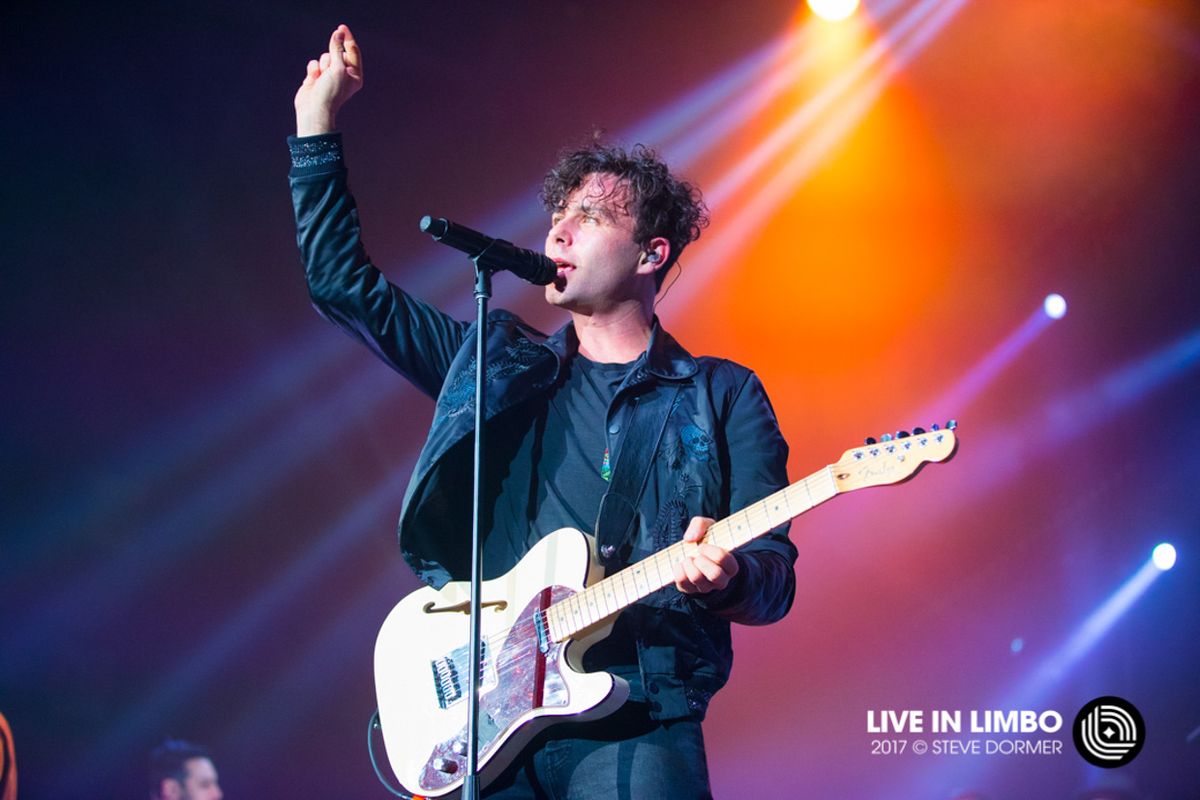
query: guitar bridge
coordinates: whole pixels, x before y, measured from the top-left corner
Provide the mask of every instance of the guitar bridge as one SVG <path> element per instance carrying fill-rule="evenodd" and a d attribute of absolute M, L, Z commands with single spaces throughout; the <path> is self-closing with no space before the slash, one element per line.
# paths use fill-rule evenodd
<path fill-rule="evenodd" d="M 436 697 L 440 708 L 445 709 L 462 699 L 467 690 L 467 674 L 469 670 L 469 652 L 467 647 L 463 646 L 446 655 L 433 660 L 431 666 Z M 481 689 L 486 689 L 496 684 L 497 680 L 496 673 L 490 657 L 489 647 L 486 641 L 482 645 L 481 651 L 482 655 L 480 669 Z"/>

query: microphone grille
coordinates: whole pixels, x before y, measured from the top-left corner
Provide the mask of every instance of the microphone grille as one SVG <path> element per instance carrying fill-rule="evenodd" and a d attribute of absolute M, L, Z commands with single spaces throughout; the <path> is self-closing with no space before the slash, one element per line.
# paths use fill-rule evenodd
<path fill-rule="evenodd" d="M 436 238 L 444 236 L 448 229 L 448 224 L 446 220 L 442 218 L 434 218 L 429 215 L 424 215 L 420 222 L 420 231 L 428 233 Z"/>

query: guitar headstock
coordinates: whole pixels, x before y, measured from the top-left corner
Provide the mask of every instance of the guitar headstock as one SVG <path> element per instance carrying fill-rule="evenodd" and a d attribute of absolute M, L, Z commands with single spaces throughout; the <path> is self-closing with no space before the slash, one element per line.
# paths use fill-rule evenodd
<path fill-rule="evenodd" d="M 928 431 L 922 428 L 882 435 L 878 440 L 869 437 L 864 446 L 847 450 L 831 468 L 839 493 L 868 487 L 898 483 L 911 478 L 925 463 L 945 461 L 952 457 L 957 448 L 956 421 L 952 420 L 943 428 L 934 423 Z"/>

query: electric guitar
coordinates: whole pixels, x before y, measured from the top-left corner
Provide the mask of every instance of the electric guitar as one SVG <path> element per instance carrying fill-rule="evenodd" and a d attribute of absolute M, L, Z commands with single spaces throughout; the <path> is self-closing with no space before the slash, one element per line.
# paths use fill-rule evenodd
<path fill-rule="evenodd" d="M 607 672 L 582 672 L 582 656 L 588 647 L 608 635 L 617 615 L 626 607 L 674 582 L 674 565 L 698 546 L 680 541 L 606 578 L 593 557 L 593 537 L 567 527 L 542 538 L 508 574 L 482 583 L 481 606 L 483 640 L 480 691 L 478 768 L 483 785 L 504 769 L 537 732 L 558 721 L 599 719 L 615 710 L 629 696 L 626 681 Z M 470 582 L 451 582 L 439 590 L 424 587 L 407 596 L 389 613 L 378 635 L 375 652 L 375 676 L 382 734 L 391 767 L 402 785 L 414 794 L 438 798 L 460 789 L 466 767 L 469 606 Z M 949 460 L 957 446 L 953 421 L 945 429 L 917 430 L 846 451 L 840 460 L 714 524 L 704 540 L 731 551 L 838 494 L 872 486 L 898 483 L 912 477 L 924 463 Z"/>

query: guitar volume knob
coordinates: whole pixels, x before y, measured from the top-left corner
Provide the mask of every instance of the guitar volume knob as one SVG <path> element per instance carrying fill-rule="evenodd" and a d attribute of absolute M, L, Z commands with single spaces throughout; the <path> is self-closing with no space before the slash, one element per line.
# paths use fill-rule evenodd
<path fill-rule="evenodd" d="M 458 766 L 457 762 L 444 758 L 439 757 L 434 759 L 432 763 L 433 768 L 438 771 L 447 774 L 452 774 L 458 771 Z"/>

